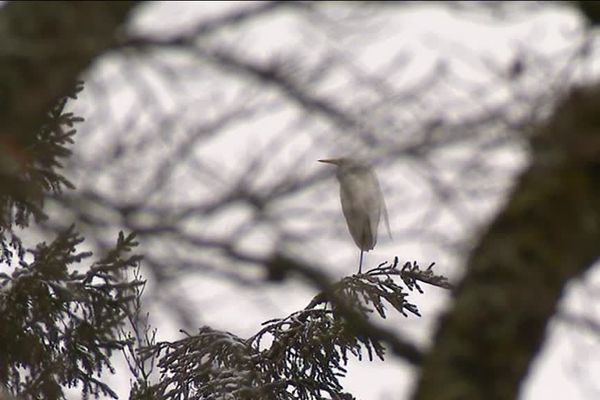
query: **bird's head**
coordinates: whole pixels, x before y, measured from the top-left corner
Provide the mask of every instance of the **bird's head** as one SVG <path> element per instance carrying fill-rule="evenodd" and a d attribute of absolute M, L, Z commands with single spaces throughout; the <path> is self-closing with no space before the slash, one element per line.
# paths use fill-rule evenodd
<path fill-rule="evenodd" d="M 359 158 L 351 157 L 339 157 L 341 158 L 327 159 L 322 159 L 317 161 L 330 164 L 337 166 L 336 175 L 337 179 L 341 182 L 348 177 L 363 176 L 371 174 L 372 170 L 370 165 Z"/>
<path fill-rule="evenodd" d="M 356 170 L 364 170 L 370 168 L 369 164 L 359 159 L 350 157 L 341 157 L 339 158 L 327 159 L 323 159 L 317 160 L 320 162 L 334 165 L 338 167 L 339 171 L 349 172 Z"/>

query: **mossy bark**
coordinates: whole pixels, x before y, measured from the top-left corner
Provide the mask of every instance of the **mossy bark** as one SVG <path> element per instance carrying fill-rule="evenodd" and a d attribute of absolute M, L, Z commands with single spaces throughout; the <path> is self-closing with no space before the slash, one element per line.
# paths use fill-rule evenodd
<path fill-rule="evenodd" d="M 600 256 L 600 87 L 574 90 L 558 104 L 552 117 L 531 136 L 532 163 L 521 176 L 503 209 L 491 224 L 470 256 L 465 277 L 454 293 L 454 301 L 450 310 L 441 320 L 434 345 L 425 360 L 414 398 L 423 400 L 517 399 L 520 386 L 544 341 L 545 331 L 569 280 L 584 273 Z"/>
<path fill-rule="evenodd" d="M 46 114 L 60 97 L 65 96 L 80 75 L 96 57 L 113 45 L 118 38 L 119 30 L 135 2 L 122 1 L 108 2 L 75 2 L 36 1 L 32 2 L 10 2 L 0 9 L 0 105 L 0 136 L 13 135 L 25 146 L 34 139 Z"/>

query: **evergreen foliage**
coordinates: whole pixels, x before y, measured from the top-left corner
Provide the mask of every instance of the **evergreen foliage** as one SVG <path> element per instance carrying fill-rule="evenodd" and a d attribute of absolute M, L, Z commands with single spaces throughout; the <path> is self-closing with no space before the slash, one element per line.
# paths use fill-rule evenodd
<path fill-rule="evenodd" d="M 120 233 L 115 247 L 99 260 L 91 261 L 92 253 L 77 249 L 84 240 L 73 226 L 61 233 L 50 243 L 43 242 L 30 249 L 26 249 L 23 240 L 24 231 L 15 231 L 14 226 L 25 228 L 32 220 L 38 222 L 47 218 L 43 211 L 44 196 L 73 186 L 60 172 L 62 161 L 72 153 L 67 146 L 73 143 L 74 125 L 83 119 L 65 111 L 68 100 L 75 99 L 84 86 L 78 84 L 70 94 L 60 99 L 47 115 L 47 119 L 37 135 L 25 138 L 1 137 L 0 150 L 3 157 L 0 166 L 0 263 L 4 267 L 0 271 L 0 393 L 5 392 L 24 399 L 64 399 L 66 387 L 76 387 L 85 399 L 91 395 L 116 398 L 116 393 L 103 380 L 104 372 L 113 372 L 111 357 L 115 351 L 122 351 L 133 339 L 123 334 L 123 328 L 141 294 L 139 288 L 143 283 L 137 274 L 129 281 L 127 271 L 139 266 L 140 256 L 130 254 L 136 244 L 134 235 Z"/>
<path fill-rule="evenodd" d="M 84 119 L 64 110 L 69 99 L 74 100 L 83 88 L 83 84 L 79 81 L 67 95 L 59 99 L 53 108 L 48 112 L 45 122 L 37 134 L 23 137 L 17 137 L 13 135 L 0 135 L 0 154 L 3 158 L 0 167 L 0 231 L 3 247 L 7 247 L 8 243 L 4 242 L 5 234 L 10 231 L 13 223 L 21 228 L 28 225 L 29 219 L 33 216 L 36 222 L 47 218 L 42 209 L 44 195 L 50 193 L 60 193 L 63 187 L 74 189 L 73 185 L 59 172 L 62 167 L 61 160 L 69 156 L 71 152 L 67 146 L 73 143 L 73 137 L 76 132 L 74 125 Z M 9 235 L 13 240 L 15 235 Z"/>
<path fill-rule="evenodd" d="M 140 285 L 140 281 L 122 282 L 119 277 L 127 269 L 136 267 L 141 258 L 128 254 L 136 243 L 133 235 L 126 236 L 121 233 L 114 250 L 82 272 L 68 268 L 91 257 L 90 252 L 78 252 L 75 247 L 84 240 L 71 228 L 59 235 L 51 244 L 42 243 L 29 252 L 34 261 L 20 263 L 11 274 L 0 273 L 0 376 L 3 384 L 13 393 L 25 398 L 54 399 L 65 398 L 63 387 L 81 386 L 84 398 L 90 394 L 116 396 L 113 390 L 99 379 L 104 370 L 112 371 L 110 358 L 114 351 L 122 349 L 125 343 L 119 336 L 119 329 L 127 315 L 126 304 L 132 301 L 135 286 Z"/>
<path fill-rule="evenodd" d="M 390 265 L 385 263 L 362 274 L 344 278 L 332 286 L 330 290 L 319 294 L 303 309 L 283 318 L 266 321 L 263 328 L 250 338 L 244 339 L 229 332 L 220 331 L 204 326 L 194 336 L 184 332 L 187 337 L 176 342 L 160 342 L 142 349 L 141 357 L 158 359 L 160 374 L 159 383 L 132 395 L 133 399 L 159 398 L 172 400 L 189 399 L 301 399 L 354 399 L 352 395 L 344 391 L 339 379 L 346 374 L 346 366 L 351 355 L 361 360 L 366 355 L 371 362 L 376 356 L 383 361 L 386 348 L 369 330 L 368 316 L 375 312 L 384 319 L 389 306 L 406 317 L 410 315 L 420 316 L 417 307 L 407 299 L 408 291 L 419 288 L 419 281 L 447 287 L 448 283 L 445 278 L 433 275 L 430 267 L 422 271 L 416 263 L 407 263 L 399 269 L 397 259 Z"/>

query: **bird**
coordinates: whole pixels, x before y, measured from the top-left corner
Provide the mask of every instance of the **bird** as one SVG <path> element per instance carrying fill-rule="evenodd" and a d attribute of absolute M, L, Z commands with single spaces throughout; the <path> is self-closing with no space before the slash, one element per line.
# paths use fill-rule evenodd
<path fill-rule="evenodd" d="M 330 164 L 337 166 L 336 175 L 340 185 L 340 197 L 342 209 L 349 231 L 355 243 L 360 250 L 359 268 L 358 273 L 362 273 L 363 254 L 373 249 L 377 242 L 378 227 L 382 213 L 390 238 L 391 233 L 387 211 L 383 194 L 377 177 L 373 168 L 367 163 L 356 158 L 347 157 L 330 159 L 320 159 L 319 162 Z"/>

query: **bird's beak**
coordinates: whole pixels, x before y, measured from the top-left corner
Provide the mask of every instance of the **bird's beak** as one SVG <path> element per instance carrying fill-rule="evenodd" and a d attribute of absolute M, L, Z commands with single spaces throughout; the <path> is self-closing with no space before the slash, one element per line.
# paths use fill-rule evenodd
<path fill-rule="evenodd" d="M 326 163 L 335 165 L 339 165 L 339 161 L 335 159 L 321 159 L 317 161 L 319 162 Z"/>

